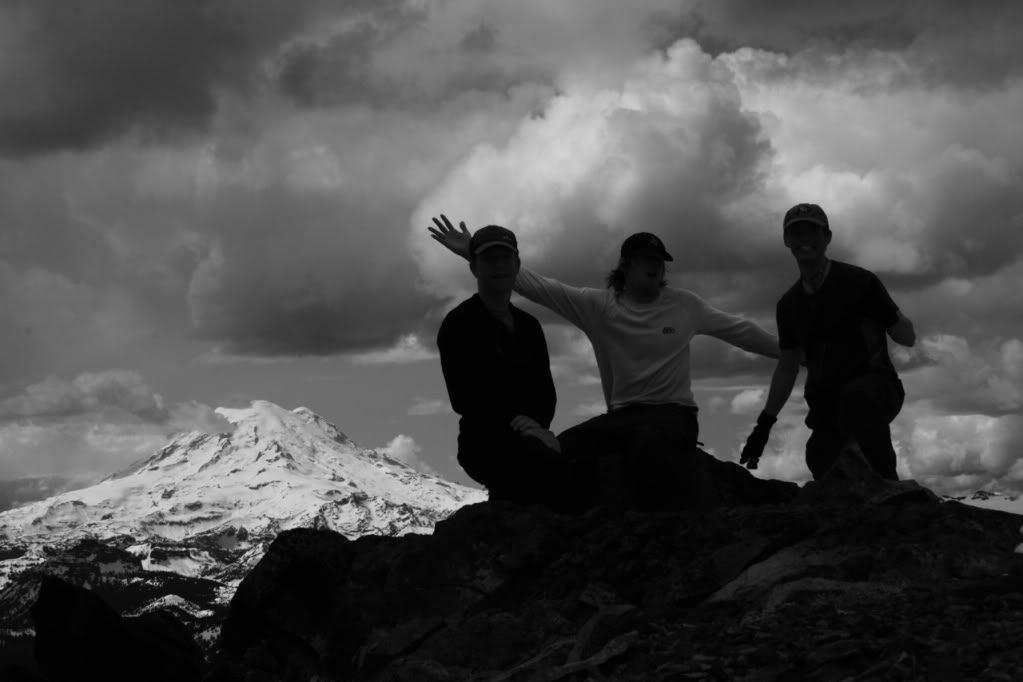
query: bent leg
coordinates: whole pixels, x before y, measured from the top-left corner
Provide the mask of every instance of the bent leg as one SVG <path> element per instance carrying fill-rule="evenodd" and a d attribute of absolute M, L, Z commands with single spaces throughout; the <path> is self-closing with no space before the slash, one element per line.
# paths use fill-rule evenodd
<path fill-rule="evenodd" d="M 486 487 L 491 500 L 502 500 L 523 503 L 541 503 L 557 508 L 565 508 L 572 492 L 566 488 L 570 484 L 566 457 L 550 449 L 537 439 L 510 433 L 502 437 L 494 437 L 486 444 L 460 442 L 458 461 L 469 476 Z"/>
<path fill-rule="evenodd" d="M 876 374 L 854 379 L 842 389 L 840 402 L 838 422 L 840 430 L 856 440 L 865 457 L 875 471 L 888 480 L 898 480 L 896 469 L 897 457 L 892 443 L 889 425 L 902 407 L 902 395 L 890 379 Z"/>
<path fill-rule="evenodd" d="M 570 468 L 570 475 L 573 480 L 573 490 L 577 506 L 584 508 L 600 505 L 618 506 L 619 502 L 616 492 L 621 474 L 620 465 L 624 458 L 625 444 L 619 422 L 619 416 L 614 413 L 605 413 L 562 431 L 557 437 Z"/>
<path fill-rule="evenodd" d="M 623 486 L 627 494 L 626 504 L 630 507 L 651 510 L 655 509 L 710 506 L 713 502 L 714 488 L 710 475 L 702 459 L 695 456 L 699 429 L 696 410 L 677 406 L 658 406 L 639 411 L 628 426 L 629 438 L 623 473 Z"/>
<path fill-rule="evenodd" d="M 835 463 L 846 437 L 842 434 L 835 423 L 816 423 L 806 444 L 805 456 L 807 465 L 812 475 L 814 480 L 820 480 Z"/>

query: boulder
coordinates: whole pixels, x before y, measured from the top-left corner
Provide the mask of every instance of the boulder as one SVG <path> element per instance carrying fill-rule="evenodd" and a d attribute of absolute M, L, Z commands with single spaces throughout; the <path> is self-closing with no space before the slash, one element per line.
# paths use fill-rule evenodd
<path fill-rule="evenodd" d="M 42 677 L 51 682 L 81 680 L 129 681 L 142 679 L 171 682 L 186 682 L 203 678 L 205 662 L 202 652 L 182 624 L 168 615 L 157 613 L 131 618 L 123 618 L 92 591 L 51 576 L 42 578 L 37 600 L 31 609 L 36 634 L 35 645 L 36 666 Z"/>
<path fill-rule="evenodd" d="M 394 680 L 544 680 L 609 679 L 642 682 L 682 679 L 840 679 L 859 676 L 935 679 L 932 650 L 958 651 L 954 671 L 959 679 L 1020 679 L 1023 674 L 1023 579 L 1023 557 L 1015 553 L 1020 517 L 954 503 L 868 504 L 862 500 L 839 504 L 833 494 L 828 501 L 738 506 L 645 513 L 601 507 L 582 515 L 560 515 L 540 507 L 488 502 L 465 507 L 438 525 L 433 536 L 344 540 L 327 531 L 288 531 L 281 534 L 235 595 L 209 681 L 247 679 Z"/>

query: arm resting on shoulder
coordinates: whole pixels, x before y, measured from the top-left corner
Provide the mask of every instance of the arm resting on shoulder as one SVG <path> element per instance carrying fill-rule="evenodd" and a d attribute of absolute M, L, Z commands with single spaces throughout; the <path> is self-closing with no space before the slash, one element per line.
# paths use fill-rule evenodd
<path fill-rule="evenodd" d="M 916 336 L 912 322 L 900 311 L 898 311 L 898 321 L 886 330 L 889 337 L 894 341 L 902 346 L 911 347 L 915 344 Z"/>

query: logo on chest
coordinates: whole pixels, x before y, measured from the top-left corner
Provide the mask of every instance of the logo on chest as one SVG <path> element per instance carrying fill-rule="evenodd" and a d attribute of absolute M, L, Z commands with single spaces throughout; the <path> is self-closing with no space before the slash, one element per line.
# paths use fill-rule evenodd
<path fill-rule="evenodd" d="M 664 334 L 674 334 L 676 331 L 674 327 L 670 326 L 665 326 L 662 330 L 663 335 Z"/>

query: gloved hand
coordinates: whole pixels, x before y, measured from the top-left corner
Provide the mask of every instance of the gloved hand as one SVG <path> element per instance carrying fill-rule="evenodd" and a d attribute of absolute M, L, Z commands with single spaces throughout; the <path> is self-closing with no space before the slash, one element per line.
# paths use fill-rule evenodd
<path fill-rule="evenodd" d="M 760 458 L 768 441 L 771 429 L 776 421 L 776 418 L 762 411 L 757 420 L 756 425 L 747 439 L 740 456 L 740 464 L 744 464 L 749 469 L 756 469 Z"/>

